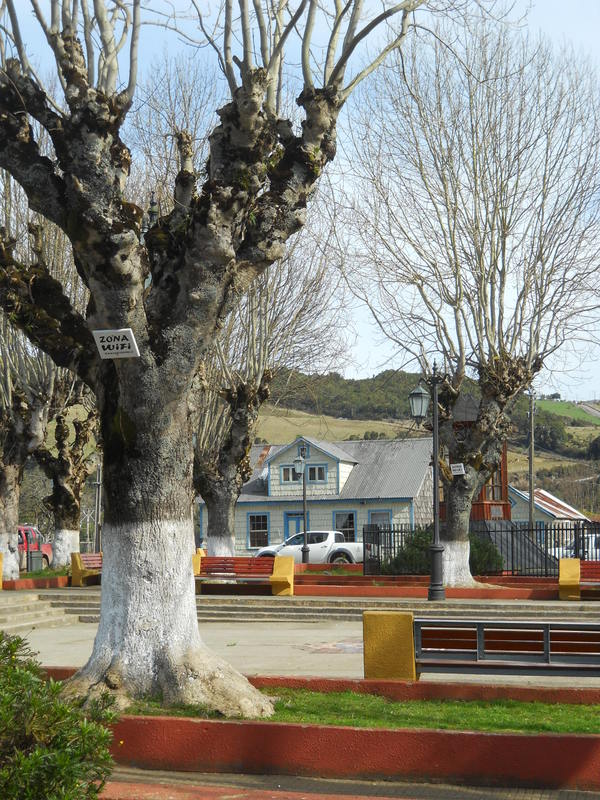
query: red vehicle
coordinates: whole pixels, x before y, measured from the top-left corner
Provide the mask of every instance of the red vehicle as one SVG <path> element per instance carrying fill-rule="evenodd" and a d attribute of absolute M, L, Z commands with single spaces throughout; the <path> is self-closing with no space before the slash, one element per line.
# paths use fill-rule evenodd
<path fill-rule="evenodd" d="M 25 524 L 18 526 L 18 537 L 19 565 L 21 570 L 27 569 L 27 554 L 28 550 L 35 551 L 41 550 L 43 559 L 43 568 L 49 567 L 53 559 L 52 545 L 46 542 L 41 532 L 33 525 Z"/>

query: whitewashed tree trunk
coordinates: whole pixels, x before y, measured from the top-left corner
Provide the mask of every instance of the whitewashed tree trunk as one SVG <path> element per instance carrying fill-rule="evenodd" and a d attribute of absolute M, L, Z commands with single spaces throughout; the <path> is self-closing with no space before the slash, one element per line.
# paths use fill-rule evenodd
<path fill-rule="evenodd" d="M 71 553 L 79 552 L 80 548 L 80 531 L 76 530 L 59 527 L 54 529 L 53 548 L 53 556 L 52 567 L 57 568 L 69 566 L 71 562 Z"/>
<path fill-rule="evenodd" d="M 18 515 L 22 470 L 14 465 L 0 465 L 0 551 L 3 555 L 3 566 L 2 575 L 5 580 L 13 580 L 19 578 L 18 525 L 19 520 Z"/>
<path fill-rule="evenodd" d="M 90 660 L 74 680 L 71 689 L 79 689 L 82 684 L 94 694 L 110 688 L 117 696 L 117 701 L 125 705 L 133 687 L 137 696 L 161 696 L 166 702 L 195 704 L 219 711 L 225 715 L 263 716 L 271 710 L 270 702 L 229 665 L 205 647 L 199 634 L 192 567 L 193 531 L 191 521 L 161 519 L 139 524 L 105 525 L 103 529 L 104 549 L 102 578 L 101 620 Z"/>
<path fill-rule="evenodd" d="M 213 491 L 205 498 L 207 513 L 207 536 L 206 540 L 207 556 L 235 556 L 235 509 L 240 490 L 237 486 L 228 488 L 232 491 Z"/>

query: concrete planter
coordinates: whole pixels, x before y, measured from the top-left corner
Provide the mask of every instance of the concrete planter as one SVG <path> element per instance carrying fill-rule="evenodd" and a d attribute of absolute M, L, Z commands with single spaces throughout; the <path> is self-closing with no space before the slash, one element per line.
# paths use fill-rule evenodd
<path fill-rule="evenodd" d="M 56 576 L 47 578 L 42 577 L 38 578 L 22 578 L 15 580 L 4 580 L 1 587 L 5 590 L 29 590 L 59 588 L 66 588 L 69 584 L 69 576 Z"/>
<path fill-rule="evenodd" d="M 337 778 L 387 779 L 506 786 L 600 790 L 600 736 L 496 734 L 418 729 L 404 730 L 365 729 L 341 727 L 261 722 L 237 722 L 165 717 L 122 717 L 115 727 L 113 754 L 119 764 L 161 770 L 303 775 Z"/>
<path fill-rule="evenodd" d="M 282 723 L 223 721 L 157 716 L 124 716 L 114 727 L 113 755 L 118 764 L 159 770 L 303 775 L 339 778 L 387 779 L 523 787 L 600 790 L 600 735 L 487 733 L 422 729 L 394 730 Z M 484 700 L 504 699 L 581 704 L 600 704 L 600 689 L 553 688 L 461 683 L 437 683 L 253 676 L 250 682 L 275 694 L 280 686 L 326 691 L 349 691 L 377 694 L 396 700 L 439 699 Z M 46 668 L 48 675 L 60 681 L 70 676 L 75 670 L 65 667 Z"/>

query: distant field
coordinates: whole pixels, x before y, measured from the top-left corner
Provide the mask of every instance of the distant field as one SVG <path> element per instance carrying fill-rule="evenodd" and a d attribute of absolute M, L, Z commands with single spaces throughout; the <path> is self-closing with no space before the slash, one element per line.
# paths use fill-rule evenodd
<path fill-rule="evenodd" d="M 340 419 L 322 415 L 312 415 L 305 412 L 276 407 L 268 406 L 261 410 L 257 427 L 257 436 L 261 437 L 274 444 L 283 444 L 293 441 L 297 436 L 304 435 L 315 438 L 333 441 L 341 441 L 350 437 L 362 439 L 366 431 L 384 432 L 388 438 L 393 438 L 401 431 L 407 431 L 410 427 L 407 422 L 391 423 L 374 420 L 352 420 Z M 418 435 L 418 429 L 413 427 L 414 435 Z"/>
<path fill-rule="evenodd" d="M 509 446 L 508 451 L 508 463 L 509 481 L 510 475 L 518 473 L 526 473 L 528 470 L 528 454 L 526 449 L 516 449 Z M 546 454 L 535 450 L 534 461 L 534 470 L 547 469 L 573 463 L 580 463 L 578 460 L 565 458 L 554 454 Z"/>
<path fill-rule="evenodd" d="M 541 409 L 560 416 L 564 416 L 583 421 L 587 424 L 600 426 L 600 416 L 596 416 L 586 411 L 578 405 L 574 403 L 566 401 L 540 400 L 536 400 L 536 405 Z M 588 404 L 594 407 L 594 404 Z"/>

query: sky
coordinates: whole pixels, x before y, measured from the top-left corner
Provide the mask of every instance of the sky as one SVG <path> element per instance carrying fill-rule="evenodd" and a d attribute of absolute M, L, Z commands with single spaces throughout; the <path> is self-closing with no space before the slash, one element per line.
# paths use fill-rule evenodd
<path fill-rule="evenodd" d="M 557 43 L 570 42 L 580 51 L 588 55 L 600 66 L 600 0 L 516 0 L 514 10 L 516 15 L 528 10 L 527 25 L 532 32 L 540 31 Z M 547 370 L 538 377 L 535 387 L 538 393 L 558 392 L 565 398 L 573 400 L 585 400 L 600 399 L 600 346 L 584 356 L 563 353 L 556 359 L 552 370 Z M 339 369 L 348 377 L 369 377 L 384 369 L 403 367 L 403 357 L 397 354 L 393 345 L 384 340 L 372 323 L 368 311 L 363 308 L 354 308 L 352 315 L 356 336 L 350 336 L 351 345 L 348 365 Z M 144 32 L 151 35 L 150 43 L 146 40 L 140 52 L 141 71 L 160 50 L 165 40 L 163 31 L 155 28 Z M 23 38 L 31 45 L 40 32 L 31 13 L 21 16 Z M 181 0 L 176 0 L 175 4 L 181 8 L 188 3 Z M 35 45 L 43 45 L 38 38 Z M 18 0 L 24 4 L 28 0 Z"/>
<path fill-rule="evenodd" d="M 534 33 L 541 32 L 558 44 L 572 43 L 576 50 L 592 58 L 600 69 L 600 0 L 534 0 L 530 3 L 522 0 L 515 4 L 515 10 L 519 12 L 529 10 L 527 17 L 527 27 Z M 559 392 L 564 399 L 575 400 L 600 400 L 600 346 L 587 353 L 561 353 L 554 360 L 551 370 L 545 370 L 537 377 L 534 387 L 539 395 Z M 371 322 L 368 314 L 357 310 L 354 315 L 356 331 L 356 339 L 352 348 L 353 363 L 344 370 L 345 375 L 352 378 L 369 377 L 384 369 L 402 368 L 403 356 L 395 354 L 395 347 L 386 341 Z M 412 371 L 416 368 L 412 366 L 406 368 Z"/>

